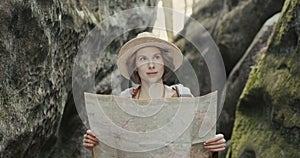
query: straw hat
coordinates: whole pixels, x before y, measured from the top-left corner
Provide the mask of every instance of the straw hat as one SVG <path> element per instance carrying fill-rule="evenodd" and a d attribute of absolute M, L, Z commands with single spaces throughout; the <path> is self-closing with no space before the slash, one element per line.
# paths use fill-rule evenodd
<path fill-rule="evenodd" d="M 130 57 L 138 50 L 144 47 L 151 46 L 153 46 L 161 48 L 166 50 L 170 53 L 172 53 L 170 55 L 173 59 L 174 70 L 171 71 L 173 71 L 177 70 L 181 65 L 183 60 L 183 56 L 181 51 L 177 46 L 172 43 L 157 37 L 153 34 L 149 32 L 143 32 L 139 34 L 134 38 L 123 45 L 118 54 L 118 56 L 117 65 L 120 72 L 125 78 L 130 79 L 130 75 L 127 69 L 127 67 L 126 62 L 127 62 L 129 57 Z"/>

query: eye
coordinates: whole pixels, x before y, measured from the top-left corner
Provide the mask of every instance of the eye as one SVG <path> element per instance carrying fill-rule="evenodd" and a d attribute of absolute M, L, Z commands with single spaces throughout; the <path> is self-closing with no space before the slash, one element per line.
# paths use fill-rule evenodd
<path fill-rule="evenodd" d="M 146 57 L 145 56 L 141 56 L 137 59 L 139 59 L 139 61 L 145 61 L 146 59 Z"/>
<path fill-rule="evenodd" d="M 155 54 L 154 59 L 160 59 L 161 57 L 161 55 L 156 55 Z"/>

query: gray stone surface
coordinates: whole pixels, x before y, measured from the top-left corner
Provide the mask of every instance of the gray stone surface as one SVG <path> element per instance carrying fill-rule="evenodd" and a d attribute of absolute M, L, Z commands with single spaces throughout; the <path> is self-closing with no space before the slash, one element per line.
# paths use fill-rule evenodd
<path fill-rule="evenodd" d="M 218 0 L 207 0 L 207 1 L 198 3 L 193 12 L 192 17 L 201 23 L 211 34 L 213 38 L 218 46 L 223 57 L 226 69 L 227 74 L 229 74 L 233 67 L 239 60 L 243 55 L 266 20 L 272 16 L 280 11 L 283 4 L 284 0 L 275 1 L 271 0 L 264 1 L 242 0 L 226 0 L 222 1 Z M 196 51 L 190 43 L 189 43 L 183 38 L 179 36 L 174 40 L 178 46 L 179 45 L 187 54 L 192 54 Z M 191 36 L 194 38 L 199 38 L 197 33 L 200 31 L 195 30 L 195 26 L 187 22 L 185 29 L 181 33 L 186 36 Z"/>
<path fill-rule="evenodd" d="M 242 92 L 248 79 L 251 70 L 257 66 L 258 60 L 261 55 L 266 49 L 268 40 L 272 33 L 275 25 L 280 17 L 280 12 L 266 21 L 265 23 L 257 34 L 249 47 L 246 52 L 243 56 L 235 66 L 231 72 L 227 80 L 226 85 L 226 97 L 223 109 L 220 118 L 220 124 L 219 128 L 221 132 L 225 134 L 225 139 L 230 139 L 232 131 L 235 115 L 235 111 L 237 103 Z"/>
<path fill-rule="evenodd" d="M 0 79 L 1 86 L 0 89 L 0 157 L 83 157 L 91 154 L 82 147 L 82 135 L 86 130 L 77 114 L 73 101 L 71 79 L 73 59 L 76 55 L 80 43 L 91 29 L 108 16 L 119 11 L 138 6 L 154 5 L 158 2 L 155 0 L 144 1 L 136 0 L 128 2 L 118 1 L 90 1 L 28 0 L 24 1 L 16 0 L 1 0 L 0 5 Z M 113 52 L 126 41 L 145 28 L 142 28 L 128 33 L 116 40 L 113 44 L 115 47 L 107 48 L 108 51 Z M 99 77 L 98 82 L 101 82 L 101 74 L 110 71 L 112 65 L 104 65 L 97 73 Z M 126 25 L 126 22 L 119 24 L 111 27 L 122 27 Z"/>

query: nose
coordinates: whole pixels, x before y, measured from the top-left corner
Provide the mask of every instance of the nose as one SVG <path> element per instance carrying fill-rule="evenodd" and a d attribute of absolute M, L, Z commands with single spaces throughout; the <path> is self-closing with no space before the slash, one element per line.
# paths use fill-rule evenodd
<path fill-rule="evenodd" d="M 155 64 L 152 60 L 150 61 L 149 61 L 148 65 L 149 69 L 154 69 L 155 68 Z"/>

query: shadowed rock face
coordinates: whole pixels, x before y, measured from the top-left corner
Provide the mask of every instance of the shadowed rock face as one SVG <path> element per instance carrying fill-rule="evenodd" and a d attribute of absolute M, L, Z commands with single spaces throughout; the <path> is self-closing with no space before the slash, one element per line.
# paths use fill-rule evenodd
<path fill-rule="evenodd" d="M 280 11 L 282 7 L 284 0 L 275 1 L 269 0 L 263 2 L 261 1 L 245 0 L 240 2 L 234 7 L 230 11 L 220 18 L 220 20 L 216 26 L 216 30 L 214 34 L 213 34 L 222 54 L 225 63 L 226 71 L 229 73 L 234 66 L 239 60 L 243 55 L 251 43 L 256 34 L 267 19 Z"/>
<path fill-rule="evenodd" d="M 201 23 L 211 34 L 213 38 L 218 46 L 223 57 L 226 69 L 227 74 L 229 74 L 233 67 L 239 60 L 243 55 L 251 43 L 256 34 L 260 29 L 266 20 L 272 16 L 280 11 L 283 4 L 284 0 L 275 1 L 271 0 L 264 1 L 242 0 L 227 0 L 223 1 L 217 0 L 208 0 L 206 1 L 200 1 L 194 8 L 193 12 L 192 17 Z M 192 46 L 181 37 L 176 37 L 175 42 L 183 48 L 186 53 L 192 53 L 197 50 L 192 49 Z M 184 36 L 188 35 L 196 39 L 199 35 L 192 25 L 191 23 L 187 22 L 185 30 L 181 31 Z"/>
<path fill-rule="evenodd" d="M 255 68 L 259 58 L 266 47 L 269 37 L 270 37 L 274 27 L 279 18 L 280 12 L 269 19 L 267 21 L 255 37 L 253 41 L 249 47 L 246 52 L 233 69 L 230 74 L 227 80 L 226 86 L 226 96 L 223 109 L 220 118 L 219 117 L 220 125 L 219 123 L 220 132 L 224 133 L 226 139 L 230 139 L 231 134 L 235 116 L 235 111 L 237 103 L 242 92 L 248 79 L 251 69 Z"/>
<path fill-rule="evenodd" d="M 274 158 L 289 157 L 299 157 L 300 125 L 300 112 L 299 108 L 300 100 L 300 73 L 299 69 L 300 65 L 300 52 L 299 47 L 300 41 L 299 37 L 300 33 L 300 2 L 296 0 L 287 0 L 284 5 L 281 16 L 270 39 L 268 47 L 260 59 L 258 66 L 252 70 L 245 88 L 240 98 L 237 109 L 232 138 L 232 146 L 226 157 L 270 157 Z"/>
<path fill-rule="evenodd" d="M 97 0 L 87 1 L 30 0 L 23 1 L 15 0 L 1 0 L 0 7 L 0 157 L 74 157 L 91 156 L 90 152 L 82 148 L 81 141 L 85 128 L 77 114 L 73 101 L 71 79 L 73 60 L 77 53 L 81 42 L 95 25 L 114 13 L 126 9 L 138 6 L 155 5 L 157 0 L 133 0 L 129 2 L 113 0 L 101 2 Z M 296 151 L 299 147 L 299 105 L 299 58 L 299 2 L 293 0 L 287 1 L 283 13 L 284 19 L 280 21 L 268 48 L 258 67 L 254 69 L 239 104 L 232 143 L 232 147 L 228 155 L 234 157 L 297 157 Z M 211 33 L 217 42 L 224 57 L 228 72 L 242 55 L 265 20 L 272 15 L 280 10 L 283 1 L 270 1 L 231 0 L 225 1 L 210 0 L 204 6 L 200 6 L 193 16 L 201 22 Z M 201 95 L 210 91 L 210 77 L 200 77 L 208 71 L 204 62 L 198 62 L 200 57 L 193 47 L 182 38 L 178 37 L 175 41 L 191 59 L 192 65 L 203 68 L 202 74 L 197 74 L 201 79 Z M 107 59 L 96 72 L 97 93 L 110 93 L 111 89 L 108 85 L 106 78 L 112 71 L 114 65 Z M 108 59 L 113 59 L 119 47 L 138 32 L 145 30 L 141 28 L 116 39 L 107 49 Z M 192 25 L 182 32 L 186 34 L 195 34 Z M 110 27 L 121 28 L 125 27 L 129 22 L 124 22 Z M 140 21 L 145 22 L 142 16 Z"/>
<path fill-rule="evenodd" d="M 268 0 L 263 2 L 248 0 L 228 0 L 224 1 L 216 0 L 208 0 L 206 1 L 199 1 L 193 11 L 192 17 L 202 24 L 208 31 L 218 46 L 223 58 L 227 75 L 229 74 L 235 65 L 243 55 L 266 20 L 280 11 L 284 1 L 283 0 L 277 1 Z M 198 71 L 196 72 L 199 79 L 199 84 L 201 88 L 201 94 L 205 94 L 209 92 L 211 86 L 209 73 L 205 62 L 193 45 L 183 37 L 179 36 L 174 39 L 174 41 L 183 51 L 183 53 L 191 58 L 191 63 Z M 185 29 L 180 33 L 184 36 L 188 36 L 194 39 L 198 39 L 201 38 L 200 33 L 190 21 L 186 22 Z"/>
<path fill-rule="evenodd" d="M 215 0 L 208 0 L 206 1 L 200 1 L 194 8 L 192 16 L 194 18 L 202 24 L 211 34 L 219 48 L 221 54 L 222 54 L 227 74 L 231 74 L 228 79 L 227 86 L 226 97 L 222 113 L 219 119 L 220 122 L 218 131 L 225 134 L 226 139 L 230 138 L 234 121 L 235 109 L 237 103 L 240 95 L 248 78 L 249 73 L 252 68 L 248 68 L 258 62 L 255 55 L 261 56 L 261 48 L 265 46 L 272 30 L 271 26 L 260 40 L 256 41 L 258 45 L 250 51 L 246 50 L 251 48 L 251 42 L 255 42 L 255 37 L 266 20 L 276 13 L 280 11 L 284 1 L 266 1 L 262 2 L 247 0 L 227 0 L 223 1 Z M 185 39 L 180 36 L 178 36 L 174 41 L 184 52 L 195 69 L 199 80 L 201 94 L 205 94 L 209 92 L 211 87 L 211 80 L 207 66 L 205 62 L 196 49 Z M 190 36 L 195 39 L 200 38 L 199 34 L 199 30 L 195 30 L 193 25 L 189 21 L 186 24 L 186 28 L 181 33 L 185 36 Z M 248 52 L 246 60 L 243 56 Z M 232 68 L 238 66 L 234 69 Z"/>
<path fill-rule="evenodd" d="M 118 1 L 107 1 L 103 2 L 97 1 L 69 1 L 47 0 L 43 1 L 37 0 L 20 1 L 16 0 L 1 0 L 0 5 L 0 93 L 0 157 L 82 157 L 81 155 L 88 153 L 82 146 L 82 135 L 86 130 L 77 114 L 73 101 L 71 79 L 73 59 L 77 53 L 79 45 L 86 35 L 97 23 L 102 21 L 105 17 L 122 10 L 139 6 L 153 5 L 157 4 L 156 0 L 143 1 L 137 0 L 128 2 Z M 124 35 L 114 42 L 114 47 L 107 49 L 112 51 L 117 49 L 128 37 L 132 37 L 137 32 L 145 30 L 142 28 Z M 102 66 L 104 70 L 100 69 L 99 73 L 111 71 L 111 64 Z M 112 27 L 117 27 L 121 28 L 127 23 L 125 22 Z M 96 79 L 100 82 L 102 79 Z M 104 76 L 100 74 L 96 76 Z"/>

